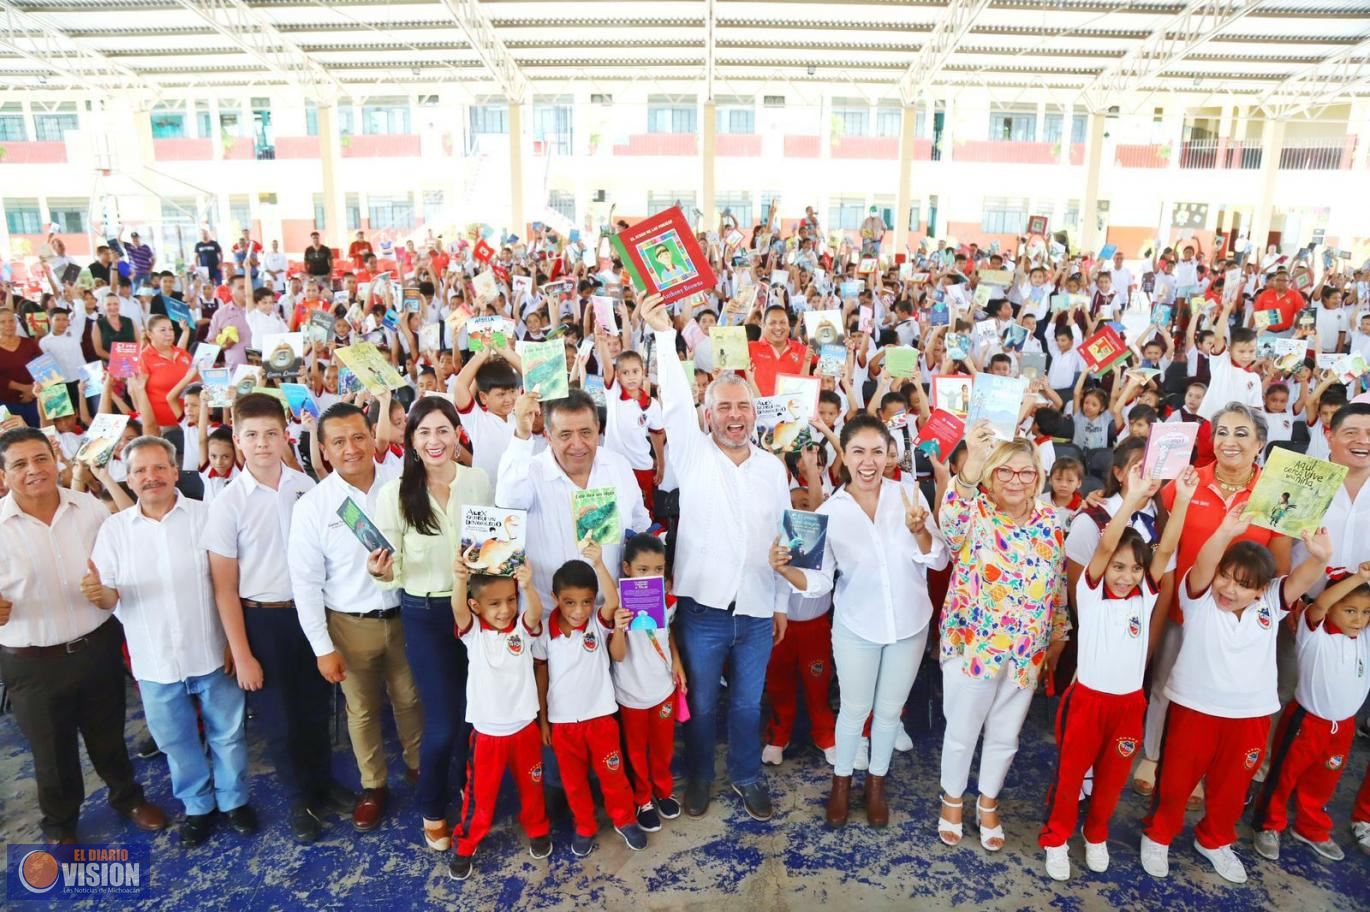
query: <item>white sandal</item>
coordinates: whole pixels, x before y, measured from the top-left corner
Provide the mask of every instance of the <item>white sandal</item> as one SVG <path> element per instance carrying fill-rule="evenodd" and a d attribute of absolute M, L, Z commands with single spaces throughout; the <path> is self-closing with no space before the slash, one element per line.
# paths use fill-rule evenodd
<path fill-rule="evenodd" d="M 1002 850 L 1005 841 L 1004 832 L 1001 824 L 991 827 L 985 827 L 981 822 L 982 813 L 999 813 L 998 805 L 992 808 L 983 808 L 977 796 L 976 809 L 976 824 L 980 832 L 980 841 L 983 848 L 991 852 L 997 852 Z M 996 846 L 990 846 L 989 842 L 997 839 L 1000 843 Z"/>
<path fill-rule="evenodd" d="M 959 844 L 963 836 L 963 824 L 959 822 L 954 823 L 938 815 L 937 828 L 939 838 L 946 846 L 955 846 Z M 959 809 L 963 808 L 963 801 L 951 802 L 943 795 L 941 800 L 944 807 Z"/>

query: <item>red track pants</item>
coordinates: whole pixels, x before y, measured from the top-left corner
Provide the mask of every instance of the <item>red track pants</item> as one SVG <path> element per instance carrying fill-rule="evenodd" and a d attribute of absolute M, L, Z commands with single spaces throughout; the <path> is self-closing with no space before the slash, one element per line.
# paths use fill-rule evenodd
<path fill-rule="evenodd" d="M 599 830 L 589 779 L 591 768 L 599 780 L 607 814 L 614 825 L 620 827 L 636 822 L 636 807 L 624 769 L 619 728 L 614 716 L 604 716 L 580 722 L 552 724 L 552 745 L 558 762 L 562 782 L 572 814 L 577 835 L 594 836 Z"/>
<path fill-rule="evenodd" d="M 654 492 L 656 487 L 654 467 L 640 470 L 636 469 L 632 470 L 642 494 L 645 507 L 650 515 L 655 519 L 654 504 Z M 634 532 L 644 532 L 647 530 L 643 529 Z"/>
<path fill-rule="evenodd" d="M 811 726 L 811 736 L 816 746 L 825 751 L 835 745 L 835 716 L 827 699 L 834 670 L 831 642 L 831 615 L 825 614 L 812 620 L 790 622 L 783 640 L 773 648 L 767 670 L 764 692 L 772 711 L 766 727 L 766 744 L 784 747 L 790 742 L 798 705 L 798 693 L 795 681 L 797 675 L 803 692 Z"/>
<path fill-rule="evenodd" d="M 1262 760 L 1269 733 L 1269 717 L 1225 718 L 1209 715 L 1172 702 L 1168 710 L 1151 810 L 1142 823 L 1147 836 L 1155 842 L 1167 846 L 1184 827 L 1186 802 L 1200 780 L 1205 782 L 1205 812 L 1195 831 L 1198 842 L 1210 850 L 1232 844 L 1236 839 L 1235 825 L 1243 810 L 1246 792 Z"/>
<path fill-rule="evenodd" d="M 1257 830 L 1283 831 L 1288 824 L 1287 807 L 1291 794 L 1295 801 L 1294 830 L 1314 843 L 1331 839 L 1332 820 L 1324 808 L 1334 793 L 1350 753 L 1355 730 L 1355 717 L 1334 723 L 1318 717 L 1291 701 L 1285 708 L 1276 731 L 1269 771 L 1253 814 L 1253 824 Z"/>
<path fill-rule="evenodd" d="M 467 787 L 462 814 L 464 824 L 456 848 L 456 855 L 470 856 L 491 827 L 501 782 L 506 769 L 512 774 L 520 795 L 520 824 L 530 838 L 549 835 L 549 826 L 544 801 L 541 733 L 536 722 L 531 722 L 517 733 L 506 736 L 496 736 L 473 732 L 468 762 Z"/>
<path fill-rule="evenodd" d="M 1092 767 L 1094 771 L 1094 784 L 1084 827 L 1084 838 L 1091 843 L 1107 842 L 1109 823 L 1125 785 L 1143 734 L 1146 697 L 1142 691 L 1121 695 L 1098 692 L 1077 682 L 1070 685 L 1063 694 L 1056 722 L 1056 739 L 1059 753 L 1056 778 L 1047 795 L 1048 818 L 1039 834 L 1039 844 L 1044 847 L 1063 846 L 1076 829 L 1079 813 L 1079 793 L 1086 772 Z"/>
<path fill-rule="evenodd" d="M 649 804 L 653 798 L 669 798 L 673 792 L 672 762 L 675 728 L 675 692 L 656 706 L 646 709 L 637 709 L 620 706 L 620 720 L 632 783 L 633 796 L 637 808 Z"/>

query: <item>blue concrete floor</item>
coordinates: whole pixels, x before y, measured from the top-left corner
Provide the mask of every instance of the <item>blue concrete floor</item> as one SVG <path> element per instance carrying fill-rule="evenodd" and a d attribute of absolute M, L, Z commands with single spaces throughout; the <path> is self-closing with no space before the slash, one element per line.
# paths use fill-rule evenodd
<path fill-rule="evenodd" d="M 423 848 L 410 788 L 401 781 L 402 766 L 392 750 L 392 812 L 380 831 L 356 835 L 345 818 L 330 819 L 322 842 L 299 847 L 289 838 L 285 803 L 257 739 L 253 739 L 253 800 L 265 830 L 256 839 L 243 839 L 223 827 L 202 847 L 182 851 L 174 830 L 153 836 L 130 829 L 104 804 L 104 785 L 87 770 L 90 794 L 81 823 L 82 840 L 152 846 L 151 898 L 137 903 L 46 904 L 48 908 L 175 910 L 532 909 L 696 909 L 717 912 L 723 902 L 768 910 L 919 908 L 1114 910 L 1128 909 L 1321 910 L 1370 908 L 1370 859 L 1356 851 L 1344 827 L 1352 798 L 1370 759 L 1370 745 L 1359 739 L 1332 809 L 1348 859 L 1339 865 L 1321 864 L 1307 848 L 1287 841 L 1282 862 L 1271 865 L 1253 854 L 1246 826 L 1238 849 L 1252 877 L 1245 887 L 1229 887 L 1192 850 L 1188 831 L 1175 842 L 1170 879 L 1156 882 L 1141 872 L 1136 852 L 1144 800 L 1126 791 L 1110 838 L 1113 866 L 1102 876 L 1084 870 L 1079 838 L 1071 843 L 1075 878 L 1062 886 L 1043 874 L 1035 837 L 1055 756 L 1042 699 L 1033 707 L 1003 800 L 1007 848 L 995 856 L 981 850 L 973 826 L 960 848 L 945 848 L 935 837 L 940 729 L 927 723 L 927 697 L 916 692 L 907 723 L 916 741 L 912 753 L 896 755 L 889 778 L 893 820 L 883 833 L 867 828 L 858 804 L 849 827 L 829 832 L 820 822 L 831 771 L 799 732 L 783 766 L 766 768 L 777 812 L 769 824 L 750 821 L 720 780 L 708 816 L 667 821 L 645 852 L 631 853 L 606 824 L 592 856 L 579 861 L 569 853 L 569 822 L 553 824 L 554 852 L 549 861 L 534 861 L 513 818 L 508 788 L 495 828 L 479 850 L 472 880 L 457 885 L 446 876 L 446 857 Z M 0 828 L 7 843 L 39 841 L 30 761 L 11 715 L 0 717 Z M 178 816 L 163 758 L 134 761 L 150 797 Z M 338 778 L 355 788 L 358 779 L 344 730 L 334 758 Z M 130 689 L 129 743 L 136 744 L 145 732 L 136 694 Z M 41 909 L 45 904 L 25 901 L 7 907 Z"/>

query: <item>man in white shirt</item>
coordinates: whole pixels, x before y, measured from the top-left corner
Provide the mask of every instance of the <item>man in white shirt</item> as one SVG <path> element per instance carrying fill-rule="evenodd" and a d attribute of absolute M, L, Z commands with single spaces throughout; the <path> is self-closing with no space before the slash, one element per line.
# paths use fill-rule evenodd
<path fill-rule="evenodd" d="M 600 430 L 597 410 L 589 394 L 573 389 L 567 397 L 542 404 L 547 449 L 535 454 L 532 423 L 540 405 L 535 395 L 524 393 L 517 400 L 513 414 L 514 434 L 501 459 L 495 497 L 497 507 L 528 510 L 527 552 L 534 568 L 533 585 L 545 604 L 553 604 L 551 577 L 564 562 L 581 558 L 572 503 L 574 491 L 601 488 L 613 488 L 621 530 L 645 531 L 651 522 L 631 467 L 622 455 L 599 445 Z M 622 542 L 618 540 L 603 544 L 604 564 L 616 577 L 621 564 Z"/>
<path fill-rule="evenodd" d="M 353 828 L 364 833 L 380 826 L 388 799 L 387 772 L 381 725 L 387 691 L 410 780 L 417 781 L 423 717 L 417 689 L 407 660 L 397 589 L 381 589 L 367 571 L 368 548 L 361 543 L 338 511 L 349 499 L 368 517 L 375 517 L 377 496 L 383 484 L 401 476 L 398 464 L 375 462 L 375 433 L 365 411 L 349 403 L 338 403 L 321 414 L 316 427 L 321 449 L 333 471 L 297 502 L 292 519 L 288 551 L 293 594 L 300 625 L 313 651 L 320 674 L 331 684 L 340 682 L 347 707 L 348 729 L 363 788 L 353 808 Z"/>
<path fill-rule="evenodd" d="M 1131 271 L 1124 266 L 1124 258 L 1122 250 L 1118 250 L 1113 254 L 1111 271 L 1112 277 L 1112 286 L 1121 297 L 1120 305 L 1125 307 L 1130 299 L 1132 290 L 1135 284 L 1135 279 Z"/>
<path fill-rule="evenodd" d="M 212 501 L 205 536 L 217 604 L 241 688 L 259 693 L 253 704 L 265 729 L 269 751 L 292 806 L 291 827 L 296 841 L 311 844 L 321 836 L 319 816 L 331 808 L 350 809 L 355 796 L 335 784 L 331 775 L 330 687 L 317 672 L 313 654 L 295 611 L 287 554 L 290 520 L 295 503 L 314 485 L 306 476 L 285 466 L 282 460 L 288 444 L 283 403 L 264 393 L 239 396 L 234 405 L 234 442 L 245 458 L 244 470 Z"/>
<path fill-rule="evenodd" d="M 288 260 L 285 254 L 279 250 L 279 240 L 271 240 L 271 251 L 263 257 L 263 267 L 269 280 L 270 286 L 276 292 L 283 292 L 285 288 L 285 279 L 288 268 Z"/>
<path fill-rule="evenodd" d="M 641 319 L 655 331 L 661 361 L 660 382 L 669 461 L 681 487 L 681 516 L 674 546 L 679 644 L 689 681 L 691 719 L 686 728 L 686 812 L 699 817 L 707 811 L 714 772 L 716 721 L 720 677 L 725 664 L 729 667 L 728 774 L 748 814 L 763 821 L 771 816 L 771 799 L 761 775 L 760 702 L 772 646 L 785 635 L 789 586 L 771 569 L 768 554 L 790 502 L 784 464 L 752 443 L 756 413 L 747 382 L 735 374 L 724 374 L 708 387 L 704 412 L 709 434 L 699 432 L 691 384 L 679 364 L 672 321 L 657 295 L 640 302 Z"/>
<path fill-rule="evenodd" d="M 200 542 L 209 507 L 178 493 L 175 449 L 165 438 L 145 436 L 130 441 L 122 455 L 128 465 L 128 484 L 138 499 L 137 505 L 112 516 L 100 529 L 94 548 L 87 598 L 100 609 L 113 609 L 124 628 L 132 673 L 138 682 L 149 731 L 168 759 L 174 796 L 186 806 L 179 841 L 184 848 L 199 845 L 208 838 L 216 808 L 226 815 L 231 826 L 242 835 L 256 834 L 259 823 L 248 799 L 244 693 L 227 670 L 229 652 L 215 605 L 206 552 Z M 197 715 L 204 728 L 204 745 L 197 722 Z"/>
<path fill-rule="evenodd" d="M 85 794 L 78 734 L 97 773 L 109 786 L 108 803 L 142 830 L 157 831 L 167 826 L 163 810 L 148 802 L 134 777 L 124 738 L 125 689 L 119 624 L 111 622 L 110 613 L 90 605 L 81 588 L 98 530 L 109 516 L 107 508 L 91 495 L 59 488 L 57 462 L 47 438 L 35 428 L 19 427 L 0 434 L 0 465 L 9 492 L 0 502 L 0 646 L 0 673 L 12 701 L 15 720 L 30 746 L 43 834 L 50 843 L 76 844 L 78 816 Z"/>
<path fill-rule="evenodd" d="M 1322 521 L 1333 544 L 1334 552 L 1328 567 L 1352 572 L 1361 562 L 1370 561 L 1370 487 L 1366 483 L 1370 478 L 1370 403 L 1350 403 L 1340 408 L 1334 415 L 1328 429 L 1324 430 L 1320 423 L 1311 429 L 1312 434 L 1325 434 L 1329 452 L 1328 459 L 1335 464 L 1347 467 L 1347 474 Z M 1296 567 L 1309 556 L 1303 541 L 1295 541 L 1291 564 Z M 1316 581 L 1309 591 L 1310 596 L 1320 595 L 1326 584 L 1325 578 Z"/>

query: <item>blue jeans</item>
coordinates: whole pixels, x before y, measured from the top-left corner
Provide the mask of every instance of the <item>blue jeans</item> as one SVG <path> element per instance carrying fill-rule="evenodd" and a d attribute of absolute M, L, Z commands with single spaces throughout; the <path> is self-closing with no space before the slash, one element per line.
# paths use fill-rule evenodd
<path fill-rule="evenodd" d="M 688 678 L 688 698 L 691 717 L 685 728 L 687 779 L 713 782 L 720 680 L 726 663 L 728 667 L 728 775 L 733 784 L 744 787 L 760 779 L 761 733 L 761 699 L 772 646 L 772 617 L 758 618 L 740 616 L 681 597 L 678 602 L 676 620 L 679 646 Z"/>
<path fill-rule="evenodd" d="M 167 757 L 174 796 L 184 804 L 187 815 L 205 815 L 217 809 L 225 813 L 248 803 L 247 771 L 248 759 L 244 720 L 244 695 L 236 680 L 219 669 L 211 673 L 171 684 L 138 681 L 149 732 Z M 192 694 L 198 697 L 209 757 L 201 743 Z"/>
<path fill-rule="evenodd" d="M 423 728 L 420 745 L 420 773 L 416 801 L 423 817 L 430 820 L 446 820 L 448 804 L 465 784 L 469 729 L 465 720 L 468 658 L 465 649 L 456 638 L 450 597 L 427 598 L 403 592 L 401 596 L 401 615 L 409 664 L 423 707 Z"/>
<path fill-rule="evenodd" d="M 850 776 L 866 719 L 873 714 L 870 739 L 868 775 L 886 776 L 900 724 L 900 716 L 916 676 L 928 635 L 928 626 L 913 636 L 888 644 L 874 643 L 854 633 L 839 619 L 833 623 L 832 642 L 834 662 L 841 686 L 841 701 L 836 723 L 836 761 L 833 769 L 836 776 Z"/>

